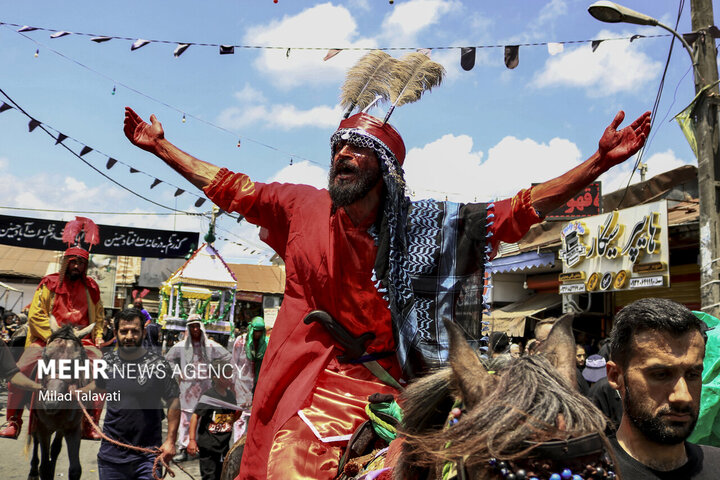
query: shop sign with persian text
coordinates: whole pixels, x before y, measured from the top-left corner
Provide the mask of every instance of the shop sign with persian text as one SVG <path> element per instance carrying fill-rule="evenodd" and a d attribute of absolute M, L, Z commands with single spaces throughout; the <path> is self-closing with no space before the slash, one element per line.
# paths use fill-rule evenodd
<path fill-rule="evenodd" d="M 612 291 L 669 286 L 667 207 L 665 200 L 573 221 L 566 224 L 561 234 L 562 244 L 559 256 L 563 262 L 563 272 L 560 276 L 560 293 L 574 293 Z"/>
<path fill-rule="evenodd" d="M 546 215 L 545 221 L 561 221 L 570 220 L 578 218 L 585 218 L 600 214 L 602 210 L 602 201 L 601 182 L 593 182 L 560 207 Z"/>

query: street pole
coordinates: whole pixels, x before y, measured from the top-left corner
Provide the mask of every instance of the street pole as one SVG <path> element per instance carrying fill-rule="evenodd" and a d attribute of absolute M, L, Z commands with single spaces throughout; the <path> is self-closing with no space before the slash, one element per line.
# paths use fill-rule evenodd
<path fill-rule="evenodd" d="M 695 89 L 697 94 L 708 84 L 715 84 L 698 97 L 698 102 L 694 111 L 698 161 L 698 180 L 700 207 L 699 219 L 700 235 L 701 307 L 703 311 L 716 317 L 720 317 L 720 180 L 720 156 L 718 122 L 718 76 L 715 41 L 707 29 L 714 24 L 712 4 L 711 0 L 691 0 L 691 19 L 693 32 L 699 33 L 693 44 Z"/>

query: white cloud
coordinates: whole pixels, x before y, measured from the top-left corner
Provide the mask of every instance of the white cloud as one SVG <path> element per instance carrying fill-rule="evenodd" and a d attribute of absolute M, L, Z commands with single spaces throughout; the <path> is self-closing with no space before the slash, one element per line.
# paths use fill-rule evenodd
<path fill-rule="evenodd" d="M 535 87 L 567 87 L 584 88 L 591 97 L 600 97 L 614 95 L 621 92 L 641 92 L 650 82 L 656 78 L 661 68 L 660 62 L 654 61 L 641 51 L 640 42 L 631 43 L 627 40 L 614 40 L 602 42 L 594 53 L 589 45 L 584 45 L 548 59 L 543 70 L 537 74 L 533 82 Z M 617 34 L 603 30 L 595 38 L 611 38 Z"/>
<path fill-rule="evenodd" d="M 229 107 L 222 111 L 218 117 L 217 122 L 220 126 L 230 129 L 236 129 L 251 125 L 263 124 L 267 126 L 287 130 L 302 127 L 315 127 L 326 128 L 336 126 L 343 113 L 340 107 L 317 106 L 307 110 L 301 110 L 289 104 L 267 106 L 263 105 L 237 106 Z"/>
<path fill-rule="evenodd" d="M 486 201 L 513 195 L 523 188 L 528 188 L 532 182 L 540 182 L 556 177 L 578 164 L 581 160 L 579 150 L 575 144 L 565 139 L 554 138 L 547 144 L 528 139 L 521 140 L 510 136 L 504 138 L 488 151 L 487 159 L 483 161 L 484 152 L 472 150 L 473 142 L 469 136 L 448 134 L 422 148 L 411 149 L 408 153 L 405 168 L 408 187 L 415 194 L 414 198 L 448 198 L 455 201 Z M 519 176 L 512 172 L 523 172 Z"/>
<path fill-rule="evenodd" d="M 554 19 L 567 13 L 568 8 L 565 0 L 552 0 L 543 7 L 538 15 L 535 25 L 539 27 L 553 21 Z"/>
<path fill-rule="evenodd" d="M 256 89 L 246 82 L 245 86 L 241 90 L 234 93 L 233 96 L 239 101 L 243 103 L 266 103 L 266 98 L 261 91 Z"/>
<path fill-rule="evenodd" d="M 277 172 L 268 182 L 290 183 L 311 185 L 319 189 L 327 188 L 328 180 L 327 181 L 328 170 L 312 164 L 306 161 L 300 161 L 286 167 Z"/>
<path fill-rule="evenodd" d="M 354 9 L 357 9 L 365 11 L 369 11 L 371 8 L 369 1 L 370 0 L 349 0 L 348 4 Z"/>
<path fill-rule="evenodd" d="M 222 216 L 218 222 L 222 221 L 222 225 L 218 227 L 218 238 L 227 239 L 216 245 L 225 261 L 229 263 L 269 264 L 269 260 L 275 253 L 270 247 L 259 239 L 259 227 L 244 221 L 237 223 Z"/>
<path fill-rule="evenodd" d="M 392 13 L 383 21 L 383 29 L 386 33 L 386 36 L 390 37 L 397 41 L 412 39 L 416 34 L 439 21 L 440 17 L 462 6 L 458 1 L 430 0 L 412 0 L 395 6 Z"/>
<path fill-rule="evenodd" d="M 677 157 L 672 149 L 663 152 L 655 153 L 643 162 L 647 164 L 648 170 L 646 174 L 646 179 L 649 179 L 658 174 L 689 164 L 694 164 L 694 160 L 684 160 Z M 623 164 L 615 167 L 601 176 L 599 180 L 603 182 L 602 187 L 604 193 L 608 193 L 625 188 L 637 157 L 633 157 Z M 631 184 L 639 183 L 641 179 L 639 170 L 635 172 L 632 178 Z"/>
<path fill-rule="evenodd" d="M 250 28 L 244 38 L 245 43 L 257 45 L 276 46 L 331 47 L 363 47 L 372 48 L 377 45 L 373 39 L 359 37 L 357 23 L 348 9 L 342 6 L 335 6 L 330 3 L 324 3 L 307 9 L 294 16 L 286 16 L 267 25 Z M 254 62 L 254 66 L 269 78 L 274 85 L 284 88 L 306 85 L 328 84 L 336 85 L 341 81 L 345 73 L 364 52 L 344 51 L 329 61 L 323 62 L 325 51 L 311 50 L 291 50 L 288 55 L 287 50 L 265 49 Z"/>

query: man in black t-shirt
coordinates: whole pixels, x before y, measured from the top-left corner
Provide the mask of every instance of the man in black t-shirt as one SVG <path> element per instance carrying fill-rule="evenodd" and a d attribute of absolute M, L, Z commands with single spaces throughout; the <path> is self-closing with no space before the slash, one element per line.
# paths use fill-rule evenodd
<path fill-rule="evenodd" d="M 613 388 L 609 385 L 607 377 L 603 377 L 591 386 L 589 393 L 589 399 L 611 420 L 612 424 L 611 432 L 615 432 L 619 427 L 621 422 L 623 411 L 622 401 L 618 391 Z"/>
<path fill-rule="evenodd" d="M 635 480 L 655 479 L 670 480 L 715 480 L 720 478 L 720 448 L 695 445 L 686 441 L 693 430 L 698 418 L 706 337 L 706 325 L 684 306 L 667 299 L 647 298 L 631 303 L 617 314 L 611 335 L 610 360 L 607 364 L 607 376 L 609 385 L 620 393 L 624 413 L 616 436 L 611 441 L 619 465 L 615 466 L 623 478 Z"/>
<path fill-rule="evenodd" d="M 169 462 L 175 454 L 175 444 L 179 421 L 179 389 L 170 366 L 162 357 L 142 347 L 145 319 L 142 313 L 133 307 L 122 311 L 116 318 L 114 325 L 118 349 L 104 355 L 103 359 L 107 362 L 107 379 L 97 375 L 96 380 L 82 389 L 87 391 L 104 390 L 107 394 L 107 409 L 102 432 L 110 438 L 129 445 L 148 448 L 159 447 L 165 460 Z M 98 472 L 100 480 L 153 479 L 152 468 L 156 456 L 121 447 L 103 440 L 98 453 Z M 162 422 L 164 415 L 162 400 L 168 405 L 168 427 L 167 438 L 162 442 Z"/>

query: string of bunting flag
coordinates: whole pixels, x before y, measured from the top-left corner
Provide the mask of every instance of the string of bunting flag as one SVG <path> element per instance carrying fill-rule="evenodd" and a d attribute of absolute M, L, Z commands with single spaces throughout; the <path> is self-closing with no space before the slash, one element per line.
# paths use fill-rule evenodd
<path fill-rule="evenodd" d="M 108 171 L 118 164 L 128 167 L 131 174 L 139 173 L 153 179 L 150 190 L 163 183 L 175 188 L 174 196 L 178 197 L 186 193 L 198 198 L 193 205 L 198 208 L 204 204 L 207 199 L 191 192 L 187 192 L 183 189 L 173 184 L 142 171 L 124 162 L 118 160 L 87 144 L 65 134 L 33 117 L 15 102 L 1 87 L 0 92 L 10 103 L 0 101 L 0 114 L 14 108 L 29 118 L 28 127 L 29 132 L 34 132 L 38 127 L 55 140 L 55 145 L 60 145 L 70 152 L 88 166 L 116 185 L 146 201 L 167 210 L 190 215 L 198 215 L 198 213 L 180 210 L 162 204 L 148 198 L 125 186 L 91 164 L 84 157 L 91 152 L 104 156 L 107 160 L 105 166 Z M 81 151 L 77 152 L 64 143 L 69 140 L 81 146 Z"/>
<path fill-rule="evenodd" d="M 270 258 L 274 255 L 274 251 L 270 250 L 273 253 L 268 253 L 268 246 L 262 247 L 253 244 L 249 242 L 232 240 L 228 238 L 218 236 L 217 239 L 225 241 L 237 245 L 243 248 L 243 252 L 247 252 L 252 255 L 261 255 L 266 258 Z M 239 238 L 238 235 L 228 230 L 221 228 L 216 225 L 216 230 L 221 231 Z"/>
<path fill-rule="evenodd" d="M 112 95 L 116 94 L 118 85 L 134 93 L 182 114 L 182 122 L 186 123 L 186 118 L 190 118 L 231 135 L 235 138 L 238 138 L 237 147 L 241 146 L 242 141 L 247 141 L 261 146 L 290 157 L 289 165 L 293 165 L 293 160 L 300 160 L 319 165 L 323 165 L 321 163 L 281 149 L 244 135 L 239 134 L 209 121 L 186 112 L 182 109 L 167 103 L 132 87 L 105 74 L 67 55 L 49 47 L 42 43 L 22 33 L 20 35 L 64 59 L 73 63 L 113 83 Z M 8 25 L 0 22 L 0 26 L 8 28 Z M 39 49 L 37 49 L 35 54 L 36 58 L 39 54 Z"/>
<path fill-rule="evenodd" d="M 0 209 L 4 210 L 27 211 L 53 213 L 63 213 L 77 215 L 117 215 L 140 216 L 156 216 L 175 215 L 179 212 L 117 212 L 95 211 L 81 211 L 61 209 L 50 209 L 38 208 L 20 207 L 0 206 Z M 190 212 L 183 212 L 189 215 L 195 215 L 199 216 L 205 214 Z"/>
<path fill-rule="evenodd" d="M 73 32 L 51 28 L 17 24 L 0 21 L 0 25 L 18 27 L 16 31 L 22 33 L 37 31 L 49 32 L 51 40 L 72 35 L 89 37 L 94 43 L 103 43 L 113 40 L 131 41 L 130 51 L 134 51 L 152 43 L 177 45 L 172 54 L 179 58 L 190 46 L 203 47 L 212 47 L 218 49 L 219 55 L 230 55 L 235 53 L 235 49 L 276 50 L 285 50 L 287 58 L 293 50 L 306 50 L 327 51 L 322 60 L 327 61 L 344 51 L 366 51 L 373 50 L 396 51 L 419 51 L 429 55 L 432 50 L 448 50 L 455 49 L 460 50 L 460 65 L 466 72 L 474 68 L 476 49 L 504 49 L 505 65 L 511 69 L 517 67 L 519 60 L 519 47 L 526 47 L 547 46 L 549 54 L 554 55 L 562 52 L 565 45 L 589 43 L 594 52 L 602 42 L 609 41 L 628 40 L 633 41 L 640 38 L 656 38 L 673 36 L 671 34 L 637 35 L 613 38 L 558 41 L 529 42 L 510 45 L 502 44 L 490 44 L 470 46 L 401 47 L 322 47 L 236 44 L 222 44 L 202 42 L 189 42 L 159 39 L 150 39 L 111 35 L 101 35 L 82 32 Z"/>

